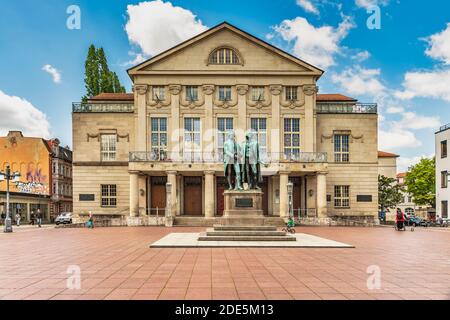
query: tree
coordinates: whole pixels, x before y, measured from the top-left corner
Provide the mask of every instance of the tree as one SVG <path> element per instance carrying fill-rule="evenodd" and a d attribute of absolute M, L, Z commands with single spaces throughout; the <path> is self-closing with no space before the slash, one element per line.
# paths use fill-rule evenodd
<path fill-rule="evenodd" d="M 404 197 L 402 193 L 405 191 L 403 187 L 397 183 L 397 179 L 387 177 L 379 174 L 378 181 L 379 203 L 379 207 L 380 211 L 384 212 L 390 208 L 394 208 L 401 203 Z"/>
<path fill-rule="evenodd" d="M 425 205 L 435 207 L 435 195 L 436 191 L 435 180 L 435 157 L 431 158 L 424 158 L 416 165 L 411 168 L 408 172 L 405 179 L 405 184 L 408 190 L 408 193 L 412 195 L 415 203 L 419 205 Z"/>
<path fill-rule="evenodd" d="M 92 44 L 89 48 L 85 64 L 85 80 L 86 94 L 83 98 L 83 102 L 90 98 L 101 93 L 125 93 L 125 88 L 121 84 L 119 79 L 116 73 L 110 71 L 105 53 L 103 48 L 96 49 Z"/>

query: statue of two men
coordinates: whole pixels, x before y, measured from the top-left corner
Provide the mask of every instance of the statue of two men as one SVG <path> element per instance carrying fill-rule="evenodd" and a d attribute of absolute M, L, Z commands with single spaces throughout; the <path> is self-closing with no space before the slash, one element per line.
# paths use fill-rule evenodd
<path fill-rule="evenodd" d="M 245 142 L 240 146 L 236 141 L 234 132 L 229 132 L 227 135 L 227 139 L 224 144 L 224 171 L 229 185 L 229 189 L 243 190 L 242 184 L 247 183 L 250 190 L 260 190 L 258 184 L 262 182 L 261 166 L 259 144 L 255 132 L 247 132 Z"/>

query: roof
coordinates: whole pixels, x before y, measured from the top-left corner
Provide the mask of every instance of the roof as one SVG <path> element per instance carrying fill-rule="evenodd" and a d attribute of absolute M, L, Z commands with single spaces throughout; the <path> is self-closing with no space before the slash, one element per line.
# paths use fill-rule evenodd
<path fill-rule="evenodd" d="M 228 29 L 269 50 L 291 61 L 309 69 L 311 73 L 318 77 L 322 75 L 324 71 L 296 57 L 285 51 L 270 44 L 265 41 L 250 34 L 234 26 L 227 22 L 223 22 L 169 49 L 137 65 L 127 70 L 128 73 L 131 78 L 142 69 L 186 47 L 209 36 L 214 33 L 224 29 Z"/>
<path fill-rule="evenodd" d="M 358 100 L 341 94 L 318 94 L 317 97 L 317 101 L 324 102 L 355 102 Z"/>
<path fill-rule="evenodd" d="M 394 157 L 396 158 L 401 157 L 399 155 L 387 152 L 382 151 L 378 151 L 378 157 L 381 158 L 394 158 Z"/>
<path fill-rule="evenodd" d="M 134 94 L 132 93 L 102 93 L 89 99 L 89 101 L 134 101 Z"/>
<path fill-rule="evenodd" d="M 397 178 L 405 178 L 406 177 L 406 173 L 398 173 L 397 176 Z"/>

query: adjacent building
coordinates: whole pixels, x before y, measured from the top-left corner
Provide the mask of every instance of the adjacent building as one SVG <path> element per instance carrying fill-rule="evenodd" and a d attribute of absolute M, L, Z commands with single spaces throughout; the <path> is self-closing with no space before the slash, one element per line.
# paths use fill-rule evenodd
<path fill-rule="evenodd" d="M 86 103 L 73 103 L 73 186 L 75 214 L 84 215 L 91 210 L 95 215 L 126 220 L 129 225 L 144 224 L 148 217 L 164 213 L 167 197 L 176 220 L 191 218 L 197 221 L 214 221 L 223 214 L 223 192 L 226 187 L 222 162 L 223 144 L 226 131 L 234 130 L 240 143 L 244 141 L 245 131 L 252 130 L 256 132 L 261 149 L 263 178 L 262 189 L 264 193 L 263 208 L 267 219 L 286 218 L 288 214 L 288 181 L 293 182 L 293 206 L 295 215 L 325 222 L 332 220 L 353 220 L 376 221 L 378 204 L 378 124 L 377 105 L 361 103 L 355 99 L 338 94 L 318 94 L 317 81 L 324 71 L 281 50 L 227 23 L 223 23 L 128 70 L 134 85 L 133 94 L 102 94 L 92 98 Z M 168 181 L 172 189 L 165 189 Z"/>
<path fill-rule="evenodd" d="M 436 218 L 448 218 L 448 214 L 450 197 L 449 180 L 450 164 L 450 160 L 448 152 L 448 146 L 450 139 L 450 124 L 442 126 L 439 131 L 435 133 L 435 142 L 436 164 Z"/>
<path fill-rule="evenodd" d="M 57 139 L 51 140 L 47 140 L 40 138 L 24 136 L 21 131 L 10 131 L 6 137 L 0 137 L 0 171 L 5 171 L 7 166 L 10 166 L 11 171 L 20 173 L 20 180 L 15 182 L 10 181 L 10 211 L 13 217 L 18 213 L 21 215 L 22 221 L 30 221 L 31 213 L 40 209 L 45 222 L 52 221 L 56 214 L 63 209 L 71 210 L 71 180 L 60 177 L 59 171 L 53 169 L 55 165 L 64 163 L 65 170 L 71 171 L 71 151 L 66 148 L 60 147 Z M 0 212 L 6 212 L 6 180 L 0 183 Z M 61 184 L 66 185 L 67 191 L 65 191 L 64 199 L 60 198 L 57 191 Z M 64 200 L 62 204 L 60 200 Z"/>

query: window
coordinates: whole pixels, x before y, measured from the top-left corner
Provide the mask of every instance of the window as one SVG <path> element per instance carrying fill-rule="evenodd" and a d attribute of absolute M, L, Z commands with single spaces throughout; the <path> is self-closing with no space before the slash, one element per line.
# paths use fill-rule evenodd
<path fill-rule="evenodd" d="M 227 137 L 227 132 L 233 130 L 233 118 L 218 118 L 217 121 L 217 146 L 218 150 L 217 150 L 219 157 L 220 160 L 223 161 L 224 143 Z"/>
<path fill-rule="evenodd" d="M 231 87 L 229 86 L 220 86 L 219 89 L 219 100 L 222 101 L 230 101 L 231 99 Z"/>
<path fill-rule="evenodd" d="M 104 161 L 112 161 L 116 160 L 116 150 L 117 136 L 114 134 L 104 134 L 102 135 L 101 136 L 101 160 Z M 60 171 L 61 173 L 61 169 L 60 167 Z"/>
<path fill-rule="evenodd" d="M 53 183 L 52 188 L 53 186 L 53 191 L 52 189 L 53 193 L 53 194 L 57 194 L 56 183 Z"/>
<path fill-rule="evenodd" d="M 405 210 L 405 214 L 408 216 L 410 216 L 415 214 L 415 210 L 412 208 L 406 208 Z"/>
<path fill-rule="evenodd" d="M 264 99 L 264 88 L 263 86 L 259 86 L 257 87 L 252 87 L 251 92 L 251 97 L 252 101 L 263 101 Z"/>
<path fill-rule="evenodd" d="M 200 118 L 184 118 L 184 152 L 185 160 L 195 161 L 201 160 L 201 129 Z"/>
<path fill-rule="evenodd" d="M 197 101 L 198 99 L 198 87 L 196 86 L 186 86 L 186 100 L 189 101 Z"/>
<path fill-rule="evenodd" d="M 165 87 L 163 86 L 153 86 L 153 100 L 160 101 L 165 100 Z"/>
<path fill-rule="evenodd" d="M 348 186 L 335 186 L 334 189 L 334 204 L 335 208 L 349 208 L 350 206 L 350 195 L 349 191 L 350 187 Z"/>
<path fill-rule="evenodd" d="M 446 158 L 447 156 L 447 140 L 443 141 L 441 141 L 441 158 Z"/>
<path fill-rule="evenodd" d="M 448 186 L 448 173 L 447 171 L 443 171 L 442 173 L 441 171 L 441 188 L 447 188 Z"/>
<path fill-rule="evenodd" d="M 265 157 L 267 153 L 267 119 L 265 118 L 252 118 L 251 121 L 251 129 L 256 133 L 260 149 L 261 154 L 260 155 L 261 158 Z"/>
<path fill-rule="evenodd" d="M 441 201 L 441 218 L 446 218 L 444 219 L 448 218 L 448 201 Z"/>
<path fill-rule="evenodd" d="M 152 159 L 157 161 L 166 160 L 167 156 L 167 118 L 151 118 L 151 143 Z"/>
<path fill-rule="evenodd" d="M 408 196 L 407 199 L 408 203 L 412 203 L 413 201 L 411 196 Z"/>
<path fill-rule="evenodd" d="M 349 162 L 349 135 L 347 134 L 335 134 L 334 137 L 334 144 L 335 162 Z"/>
<path fill-rule="evenodd" d="M 289 86 L 285 87 L 285 94 L 286 92 L 285 99 L 288 101 L 294 101 L 298 99 L 297 92 L 298 94 L 298 87 L 296 86 Z"/>
<path fill-rule="evenodd" d="M 240 60 L 238 55 L 235 50 L 234 50 L 230 48 L 220 48 L 213 51 L 210 55 L 209 60 L 209 64 L 217 64 L 221 65 L 228 64 L 226 65 L 233 64 L 240 64 Z"/>
<path fill-rule="evenodd" d="M 284 121 L 284 155 L 286 160 L 293 159 L 298 159 L 300 154 L 300 119 L 290 118 L 286 118 Z"/>
<path fill-rule="evenodd" d="M 56 164 L 54 161 L 52 164 L 52 173 L 55 174 L 56 174 Z"/>
<path fill-rule="evenodd" d="M 104 207 L 116 207 L 117 203 L 117 186 L 115 185 L 101 185 L 101 206 Z"/>

